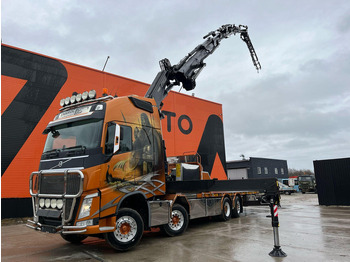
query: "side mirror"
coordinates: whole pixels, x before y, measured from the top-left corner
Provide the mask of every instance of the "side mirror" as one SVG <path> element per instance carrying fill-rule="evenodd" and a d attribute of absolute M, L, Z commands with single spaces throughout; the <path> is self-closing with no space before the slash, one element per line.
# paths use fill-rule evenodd
<path fill-rule="evenodd" d="M 117 152 L 119 150 L 120 146 L 120 126 L 117 124 L 115 124 L 115 128 L 114 141 L 114 145 L 113 154 Z"/>
<path fill-rule="evenodd" d="M 108 123 L 106 140 L 105 149 L 105 153 L 108 155 L 116 153 L 119 150 L 120 146 L 120 129 L 121 129 L 119 125 L 113 122 L 109 122 L 111 123 Z"/>

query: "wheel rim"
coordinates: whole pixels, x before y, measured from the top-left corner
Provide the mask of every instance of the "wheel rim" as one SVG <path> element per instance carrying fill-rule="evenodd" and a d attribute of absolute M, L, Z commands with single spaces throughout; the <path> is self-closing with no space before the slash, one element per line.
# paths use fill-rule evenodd
<path fill-rule="evenodd" d="M 241 205 L 239 200 L 236 201 L 237 209 L 237 213 L 241 213 Z"/>
<path fill-rule="evenodd" d="M 135 219 L 130 216 L 123 216 L 119 218 L 116 223 L 116 230 L 114 231 L 114 235 L 118 241 L 123 242 L 127 242 L 131 240 L 136 236 L 137 232 L 137 224 L 135 220 Z"/>
<path fill-rule="evenodd" d="M 168 224 L 171 229 L 175 231 L 180 230 L 184 224 L 184 216 L 181 212 L 177 210 L 173 210 L 172 212 L 171 219 L 170 223 Z"/>
<path fill-rule="evenodd" d="M 226 201 L 224 204 L 224 213 L 226 217 L 229 217 L 231 212 L 230 208 L 230 204 Z"/>

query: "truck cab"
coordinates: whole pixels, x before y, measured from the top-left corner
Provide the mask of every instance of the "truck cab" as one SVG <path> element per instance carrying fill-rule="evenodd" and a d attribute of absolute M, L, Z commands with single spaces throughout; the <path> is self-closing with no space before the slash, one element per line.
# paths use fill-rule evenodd
<path fill-rule="evenodd" d="M 317 193 L 316 180 L 314 176 L 310 175 L 304 175 L 298 177 L 299 190 L 304 194 L 307 192 L 313 192 Z"/>
<path fill-rule="evenodd" d="M 32 226 L 41 231 L 59 232 L 64 236 L 81 233 L 90 234 L 113 232 L 115 228 L 115 213 L 126 203 L 143 214 L 144 228 L 156 225 L 151 220 L 149 207 L 145 201 L 165 194 L 165 154 L 161 132 L 159 112 L 154 103 L 154 99 L 142 98 L 136 96 L 116 97 L 105 95 L 100 98 L 95 97 L 96 91 L 90 91 L 91 96 L 73 95 L 61 102 L 64 106 L 43 132 L 47 137 L 38 172 L 32 173 L 30 180 L 30 192 L 33 198 L 34 218 Z M 164 206 L 170 206 L 166 202 Z"/>

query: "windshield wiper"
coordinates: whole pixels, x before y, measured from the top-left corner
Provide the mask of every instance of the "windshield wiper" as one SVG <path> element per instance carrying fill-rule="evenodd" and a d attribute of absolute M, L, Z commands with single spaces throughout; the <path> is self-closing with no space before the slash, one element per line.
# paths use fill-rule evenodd
<path fill-rule="evenodd" d="M 54 149 L 47 151 L 43 152 L 42 156 L 43 154 L 47 160 L 48 157 L 49 159 L 55 157 L 57 157 L 59 155 L 60 151 L 59 149 Z"/>
<path fill-rule="evenodd" d="M 75 156 L 80 155 L 85 153 L 85 151 L 86 147 L 81 145 L 77 145 L 79 146 L 74 146 L 62 149 L 63 151 L 67 151 L 67 156 Z"/>
<path fill-rule="evenodd" d="M 79 145 L 78 146 L 74 146 L 61 149 L 64 151 L 67 150 L 69 151 L 77 149 L 85 150 L 87 148 L 85 146 Z"/>

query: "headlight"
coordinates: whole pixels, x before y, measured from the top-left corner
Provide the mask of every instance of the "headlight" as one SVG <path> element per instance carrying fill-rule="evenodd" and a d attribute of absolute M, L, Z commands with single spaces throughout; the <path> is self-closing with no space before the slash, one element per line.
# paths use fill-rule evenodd
<path fill-rule="evenodd" d="M 65 99 L 61 99 L 60 101 L 60 105 L 62 108 L 65 104 Z"/>
<path fill-rule="evenodd" d="M 41 198 L 40 197 L 39 203 L 39 205 L 42 209 L 45 205 L 45 199 Z"/>
<path fill-rule="evenodd" d="M 48 208 L 50 207 L 51 201 L 50 199 L 45 199 L 45 207 Z"/>
<path fill-rule="evenodd" d="M 80 219 L 86 217 L 90 215 L 90 211 L 93 198 L 85 198 L 83 201 L 80 211 L 78 219 Z"/>
<path fill-rule="evenodd" d="M 51 199 L 51 206 L 52 208 L 56 208 L 57 204 L 57 200 L 55 199 Z"/>
<path fill-rule="evenodd" d="M 63 205 L 63 200 L 62 199 L 58 199 L 56 202 L 56 205 L 58 209 L 62 209 Z"/>

